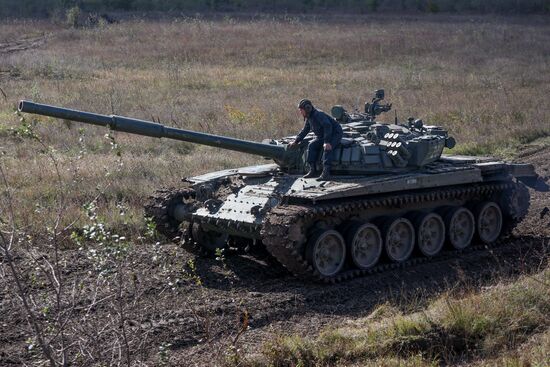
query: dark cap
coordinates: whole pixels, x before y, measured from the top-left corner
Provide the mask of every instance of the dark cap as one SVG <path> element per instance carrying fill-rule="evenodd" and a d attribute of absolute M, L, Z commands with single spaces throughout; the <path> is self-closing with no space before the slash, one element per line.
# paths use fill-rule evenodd
<path fill-rule="evenodd" d="M 305 109 L 305 107 L 309 105 L 309 106 L 313 106 L 311 101 L 307 99 L 303 99 L 299 102 L 298 107 L 300 109 Z"/>

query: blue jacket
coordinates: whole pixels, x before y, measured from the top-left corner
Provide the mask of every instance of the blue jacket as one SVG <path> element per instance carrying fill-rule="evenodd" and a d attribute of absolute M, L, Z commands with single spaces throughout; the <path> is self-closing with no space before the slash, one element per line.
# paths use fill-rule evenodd
<path fill-rule="evenodd" d="M 325 143 L 330 143 L 333 136 L 338 135 L 342 135 L 342 129 L 339 123 L 333 118 L 324 112 L 319 110 L 313 109 L 309 117 L 305 121 L 304 127 L 300 133 L 296 136 L 296 142 L 299 142 L 304 139 L 307 134 L 311 131 L 315 134 L 317 138 L 322 138 Z"/>

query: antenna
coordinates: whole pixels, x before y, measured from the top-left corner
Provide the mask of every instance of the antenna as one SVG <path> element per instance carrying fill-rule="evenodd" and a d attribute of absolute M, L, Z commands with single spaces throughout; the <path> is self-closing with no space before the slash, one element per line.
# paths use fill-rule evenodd
<path fill-rule="evenodd" d="M 397 111 L 395 110 L 394 109 L 395 117 L 395 123 L 397 126 L 398 122 Z"/>

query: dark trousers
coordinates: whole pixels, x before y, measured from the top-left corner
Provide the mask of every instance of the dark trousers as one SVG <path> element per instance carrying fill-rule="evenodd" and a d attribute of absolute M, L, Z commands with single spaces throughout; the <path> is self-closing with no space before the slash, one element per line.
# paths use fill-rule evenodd
<path fill-rule="evenodd" d="M 342 134 L 335 134 L 331 139 L 330 143 L 332 147 L 332 150 L 326 152 L 323 148 L 324 143 L 323 139 L 315 139 L 310 142 L 308 146 L 308 162 L 311 167 L 315 167 L 320 152 L 323 151 L 322 162 L 323 166 L 330 166 L 334 156 L 334 152 L 337 146 L 340 142 L 342 138 Z"/>

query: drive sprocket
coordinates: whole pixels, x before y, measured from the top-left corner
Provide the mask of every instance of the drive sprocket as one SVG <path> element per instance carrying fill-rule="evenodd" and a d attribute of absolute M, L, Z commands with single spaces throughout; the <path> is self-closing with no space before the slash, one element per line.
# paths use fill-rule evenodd
<path fill-rule="evenodd" d="M 191 188 L 182 188 L 178 189 L 172 188 L 158 189 L 149 199 L 144 208 L 145 212 L 145 216 L 151 218 L 156 226 L 156 230 L 170 240 L 182 244 L 188 250 L 194 253 L 200 253 L 191 238 L 191 231 L 192 223 L 183 222 L 183 224 L 176 220 L 173 215 L 174 209 L 177 205 L 184 203 L 192 209 L 199 204 L 195 202 L 196 192 Z"/>

